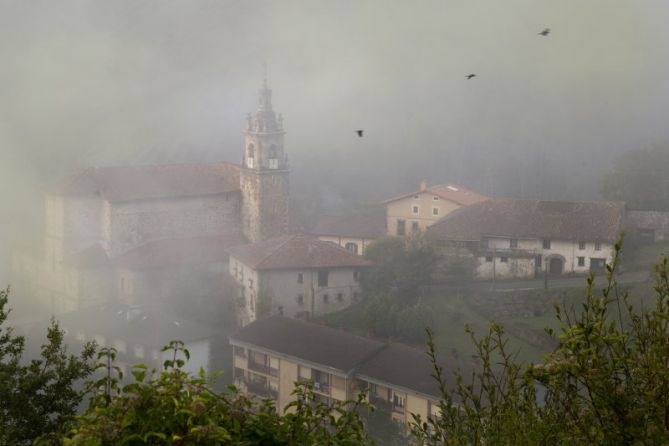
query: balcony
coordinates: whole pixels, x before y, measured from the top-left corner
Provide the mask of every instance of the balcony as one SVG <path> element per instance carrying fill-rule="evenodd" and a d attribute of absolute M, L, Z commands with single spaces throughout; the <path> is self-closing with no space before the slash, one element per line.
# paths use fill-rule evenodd
<path fill-rule="evenodd" d="M 315 392 L 327 395 L 331 394 L 330 393 L 330 387 L 329 383 L 326 383 L 315 381 L 313 383 L 313 388 Z"/>
<path fill-rule="evenodd" d="M 279 370 L 265 365 L 249 361 L 248 365 L 248 369 L 266 375 L 274 377 L 279 377 Z"/>
<path fill-rule="evenodd" d="M 247 380 L 246 383 L 247 391 L 256 395 L 262 398 L 266 398 L 277 399 L 278 397 L 278 391 L 269 387 L 268 385 L 251 381 L 252 380 Z"/>
<path fill-rule="evenodd" d="M 392 403 L 388 401 L 376 396 L 370 395 L 369 400 L 370 403 L 374 405 L 377 409 L 383 412 L 389 413 L 393 411 L 393 407 Z"/>

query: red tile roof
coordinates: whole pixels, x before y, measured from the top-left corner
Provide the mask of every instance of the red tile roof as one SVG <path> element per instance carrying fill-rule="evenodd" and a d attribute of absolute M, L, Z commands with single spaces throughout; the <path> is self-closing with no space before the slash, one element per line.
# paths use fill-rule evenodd
<path fill-rule="evenodd" d="M 463 206 L 467 206 L 485 201 L 489 199 L 489 197 L 483 195 L 456 184 L 449 183 L 445 184 L 435 185 L 410 193 L 406 194 L 384 201 L 384 203 L 388 203 L 409 197 L 415 195 L 423 193 L 429 193 Z"/>
<path fill-rule="evenodd" d="M 111 202 L 118 202 L 151 199 L 211 195 L 225 193 L 239 190 L 239 166 L 227 162 L 210 163 L 100 167 L 91 167 L 67 178 L 54 189 L 56 195 L 100 196 Z"/>
<path fill-rule="evenodd" d="M 159 268 L 187 264 L 203 264 L 227 261 L 228 257 L 226 249 L 247 242 L 242 234 L 235 234 L 226 235 L 190 237 L 186 238 L 164 239 L 148 242 L 113 259 L 115 265 L 134 270 L 140 269 Z"/>
<path fill-rule="evenodd" d="M 351 216 L 321 216 L 311 233 L 318 236 L 328 236 L 349 237 L 367 239 L 376 239 L 384 236 L 386 232 L 386 222 L 384 216 L 376 217 L 355 215 Z"/>
<path fill-rule="evenodd" d="M 539 238 L 584 241 L 596 241 L 615 242 L 619 236 L 622 229 L 624 214 L 624 204 L 615 202 L 556 202 L 532 200 L 495 199 L 458 209 L 435 223 L 428 229 L 428 233 L 442 239 L 477 241 L 484 236 L 497 236 L 519 238 Z"/>
<path fill-rule="evenodd" d="M 228 249 L 230 255 L 250 267 L 257 270 L 284 269 L 311 268 L 366 267 L 371 266 L 371 262 L 333 243 L 319 240 L 313 236 L 303 235 L 287 235 L 256 243 L 239 246 Z"/>

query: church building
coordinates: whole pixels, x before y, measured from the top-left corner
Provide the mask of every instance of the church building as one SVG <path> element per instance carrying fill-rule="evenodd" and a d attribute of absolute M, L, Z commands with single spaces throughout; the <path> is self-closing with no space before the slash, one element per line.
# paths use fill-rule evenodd
<path fill-rule="evenodd" d="M 29 289 L 23 292 L 41 298 L 52 314 L 72 311 L 89 305 L 117 299 L 126 304 L 141 304 L 143 298 L 162 299 L 161 293 L 170 293 L 179 270 L 195 266 L 218 274 L 227 272 L 227 247 L 256 242 L 285 234 L 288 227 L 289 167 L 284 145 L 283 117 L 273 111 L 272 94 L 265 80 L 259 91 L 256 111 L 248 115 L 241 166 L 226 162 L 135 166 L 91 167 L 69 177 L 47 194 L 45 202 L 45 241 L 43 254 L 20 254 L 15 256 L 13 268 L 16 282 Z"/>

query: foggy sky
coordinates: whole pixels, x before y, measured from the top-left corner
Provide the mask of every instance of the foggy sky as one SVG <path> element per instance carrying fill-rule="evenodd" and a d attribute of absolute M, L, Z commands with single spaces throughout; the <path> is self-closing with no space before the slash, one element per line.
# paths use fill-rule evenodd
<path fill-rule="evenodd" d="M 3 203 L 0 240 L 7 247 L 10 226 L 13 239 L 22 238 L 27 220 L 40 227 L 34 205 L 46 183 L 78 167 L 109 164 L 240 159 L 245 115 L 252 110 L 266 60 L 276 109 L 285 116 L 286 146 L 293 168 L 292 183 L 298 187 L 319 181 L 313 188 L 329 196 L 385 198 L 415 186 L 421 178 L 435 181 L 458 181 L 492 195 L 530 196 L 541 182 L 551 182 L 549 199 L 596 199 L 597 177 L 609 166 L 611 154 L 669 141 L 666 119 L 669 111 L 669 4 L 664 0 L 577 0 L 301 1 L 44 1 L 2 0 L 0 6 L 0 197 Z M 554 31 L 546 39 L 536 34 L 546 26 Z M 353 131 L 364 127 L 366 136 L 359 140 Z M 467 73 L 477 73 L 476 79 L 464 80 Z"/>

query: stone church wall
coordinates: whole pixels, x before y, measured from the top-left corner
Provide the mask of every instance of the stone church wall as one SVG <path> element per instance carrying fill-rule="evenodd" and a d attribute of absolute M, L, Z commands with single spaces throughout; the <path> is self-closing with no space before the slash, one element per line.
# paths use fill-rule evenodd
<path fill-rule="evenodd" d="M 111 239 L 110 254 L 114 256 L 147 242 L 155 239 L 224 234 L 237 232 L 241 230 L 239 218 L 240 204 L 240 198 L 238 193 L 230 193 L 224 196 L 177 198 L 169 200 L 150 200 L 116 204 L 112 205 L 111 216 Z"/>

